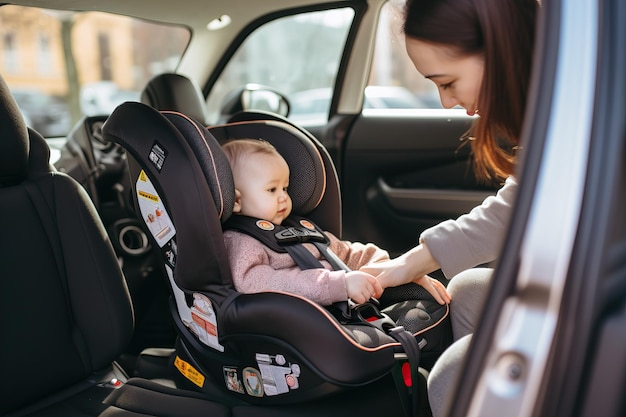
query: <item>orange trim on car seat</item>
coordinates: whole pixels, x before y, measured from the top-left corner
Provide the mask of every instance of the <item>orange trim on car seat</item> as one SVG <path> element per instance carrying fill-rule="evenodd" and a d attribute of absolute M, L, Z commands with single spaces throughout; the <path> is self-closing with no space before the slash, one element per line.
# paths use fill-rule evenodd
<path fill-rule="evenodd" d="M 332 316 L 328 310 L 316 303 L 305 297 L 295 294 L 287 292 L 279 291 L 266 291 L 269 292 L 278 293 L 288 295 L 293 297 L 298 298 L 306 302 L 318 310 L 328 318 L 330 323 L 336 327 L 344 336 L 348 341 L 356 347 L 364 351 L 373 352 L 387 348 L 402 345 L 398 342 L 392 342 L 381 345 L 373 348 L 364 346 L 357 343 L 336 321 L 335 317 Z"/>
<path fill-rule="evenodd" d="M 426 332 L 431 329 L 436 327 L 448 317 L 450 310 L 449 304 L 446 304 L 446 312 L 439 320 L 428 327 L 425 328 L 413 334 L 415 336 L 419 335 Z"/>

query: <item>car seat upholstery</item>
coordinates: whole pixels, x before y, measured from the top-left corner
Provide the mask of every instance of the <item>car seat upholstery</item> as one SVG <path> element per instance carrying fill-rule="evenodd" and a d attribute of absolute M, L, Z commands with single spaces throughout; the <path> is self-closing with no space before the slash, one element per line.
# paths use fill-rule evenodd
<path fill-rule="evenodd" d="M 173 361 L 180 374 L 179 386 L 255 405 L 295 407 L 299 404 L 322 404 L 342 398 L 359 398 L 368 405 L 368 410 L 402 416 L 404 393 L 394 388 L 394 371 L 400 366 L 396 356 L 402 354 L 402 346 L 383 331 L 362 325 L 344 326 L 326 309 L 302 297 L 276 292 L 240 294 L 233 287 L 220 226 L 232 214 L 234 187 L 229 165 L 215 136 L 221 140 L 245 137 L 260 137 L 273 143 L 291 165 L 307 171 L 306 176 L 315 173 L 317 181 L 326 170 L 321 153 L 309 138 L 281 121 L 244 121 L 208 128 L 192 118 L 175 111 L 158 111 L 144 104 L 127 102 L 113 112 L 103 127 L 105 139 L 121 144 L 128 152 L 131 181 L 134 185 L 138 209 L 150 229 L 154 247 L 160 248 L 173 289 L 172 311 L 180 335 Z M 315 211 L 327 188 L 316 181 L 305 183 L 289 179 L 295 213 L 307 215 Z M 148 217 L 159 211 L 161 222 L 155 229 Z M 371 398 L 371 387 L 377 387 L 382 396 Z M 305 177 L 302 171 L 293 168 L 292 175 Z"/>
<path fill-rule="evenodd" d="M 44 139 L 34 130 L 27 128 L 20 112 L 4 80 L 0 77 L 0 226 L 6 236 L 0 243 L 0 258 L 4 269 L 0 279 L 0 319 L 2 370 L 0 414 L 7 417 L 19 416 L 42 417 L 133 416 L 138 414 L 156 416 L 230 416 L 230 408 L 191 392 L 175 391 L 154 382 L 138 378 L 127 379 L 127 374 L 113 362 L 129 343 L 133 330 L 133 309 L 120 267 L 104 227 L 88 194 L 72 177 L 57 171 L 49 162 L 50 150 Z"/>
<path fill-rule="evenodd" d="M 179 111 L 206 125 L 207 118 L 206 108 L 202 94 L 196 83 L 186 76 L 174 73 L 163 73 L 152 78 L 147 84 L 142 91 L 140 97 L 141 102 L 160 110 L 172 110 Z"/>
<path fill-rule="evenodd" d="M 114 379 L 111 363 L 129 341 L 133 327 L 133 314 L 128 294 L 112 248 L 92 203 L 83 188 L 69 176 L 55 171 L 49 163 L 49 149 L 43 138 L 35 131 L 27 128 L 6 83 L 0 79 L 0 123 L 2 134 L 0 141 L 0 227 L 5 235 L 0 244 L 3 271 L 0 283 L 0 319 L 2 371 L 0 415 L 20 409 L 46 409 L 46 415 L 74 415 L 82 407 L 97 412 L 102 405 L 92 399 L 101 398 L 111 389 L 97 385 Z M 46 397 L 49 407 L 39 402 Z"/>

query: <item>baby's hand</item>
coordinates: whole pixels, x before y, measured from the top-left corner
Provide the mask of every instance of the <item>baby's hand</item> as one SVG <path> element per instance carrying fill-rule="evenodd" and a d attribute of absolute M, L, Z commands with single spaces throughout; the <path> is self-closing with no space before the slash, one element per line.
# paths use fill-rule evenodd
<path fill-rule="evenodd" d="M 378 297 L 382 294 L 383 290 L 377 279 L 373 276 L 364 272 L 358 271 L 351 271 L 346 273 L 346 284 L 348 297 L 356 303 L 363 303 L 374 297 Z"/>

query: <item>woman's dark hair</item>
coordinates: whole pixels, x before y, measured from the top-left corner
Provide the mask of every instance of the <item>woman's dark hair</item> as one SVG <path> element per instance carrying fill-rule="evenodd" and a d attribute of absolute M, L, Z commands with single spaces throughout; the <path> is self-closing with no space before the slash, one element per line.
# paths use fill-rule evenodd
<path fill-rule="evenodd" d="M 482 84 L 477 105 L 481 115 L 468 134 L 472 148 L 477 176 L 483 179 L 502 179 L 513 173 L 515 165 L 515 151 L 519 142 L 530 79 L 538 4 L 536 0 L 406 0 L 404 31 L 406 36 L 427 42 L 441 45 L 460 55 L 482 55 L 485 64 Z"/>

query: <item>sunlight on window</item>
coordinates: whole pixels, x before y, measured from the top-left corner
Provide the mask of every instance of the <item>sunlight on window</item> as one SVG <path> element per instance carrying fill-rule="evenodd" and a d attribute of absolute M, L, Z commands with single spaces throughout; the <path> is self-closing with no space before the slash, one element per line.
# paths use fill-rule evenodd
<path fill-rule="evenodd" d="M 322 90 L 323 100 L 329 101 L 336 78 L 343 50 L 354 15 L 354 10 L 350 8 L 336 9 L 303 13 L 278 19 L 261 26 L 248 37 L 235 53 L 213 88 L 207 102 L 210 122 L 215 123 L 220 119 L 222 105 L 229 94 L 248 83 L 259 84 L 276 90 L 289 97 L 292 108 L 292 114 L 298 114 L 300 101 L 297 97 L 301 91 L 306 96 L 313 90 Z M 320 114 L 327 118 L 328 112 Z M 323 107 L 325 103 L 318 103 Z"/>
<path fill-rule="evenodd" d="M 402 32 L 402 9 L 404 2 L 397 0 L 393 0 L 386 3 L 382 8 L 377 33 L 375 48 L 368 88 L 365 92 L 366 94 L 364 108 L 441 108 L 438 92 L 435 85 L 417 72 L 405 49 L 404 36 Z"/>
<path fill-rule="evenodd" d="M 123 101 L 139 99 L 140 91 L 155 74 L 175 69 L 190 39 L 190 34 L 187 28 L 156 24 L 128 17 L 99 12 L 78 13 L 8 5 L 0 7 L 0 39 L 2 43 L 0 70 L 13 93 L 28 125 L 47 137 L 65 135 L 80 118 L 86 115 L 108 114 Z M 78 53 L 81 59 L 71 59 Z"/>

